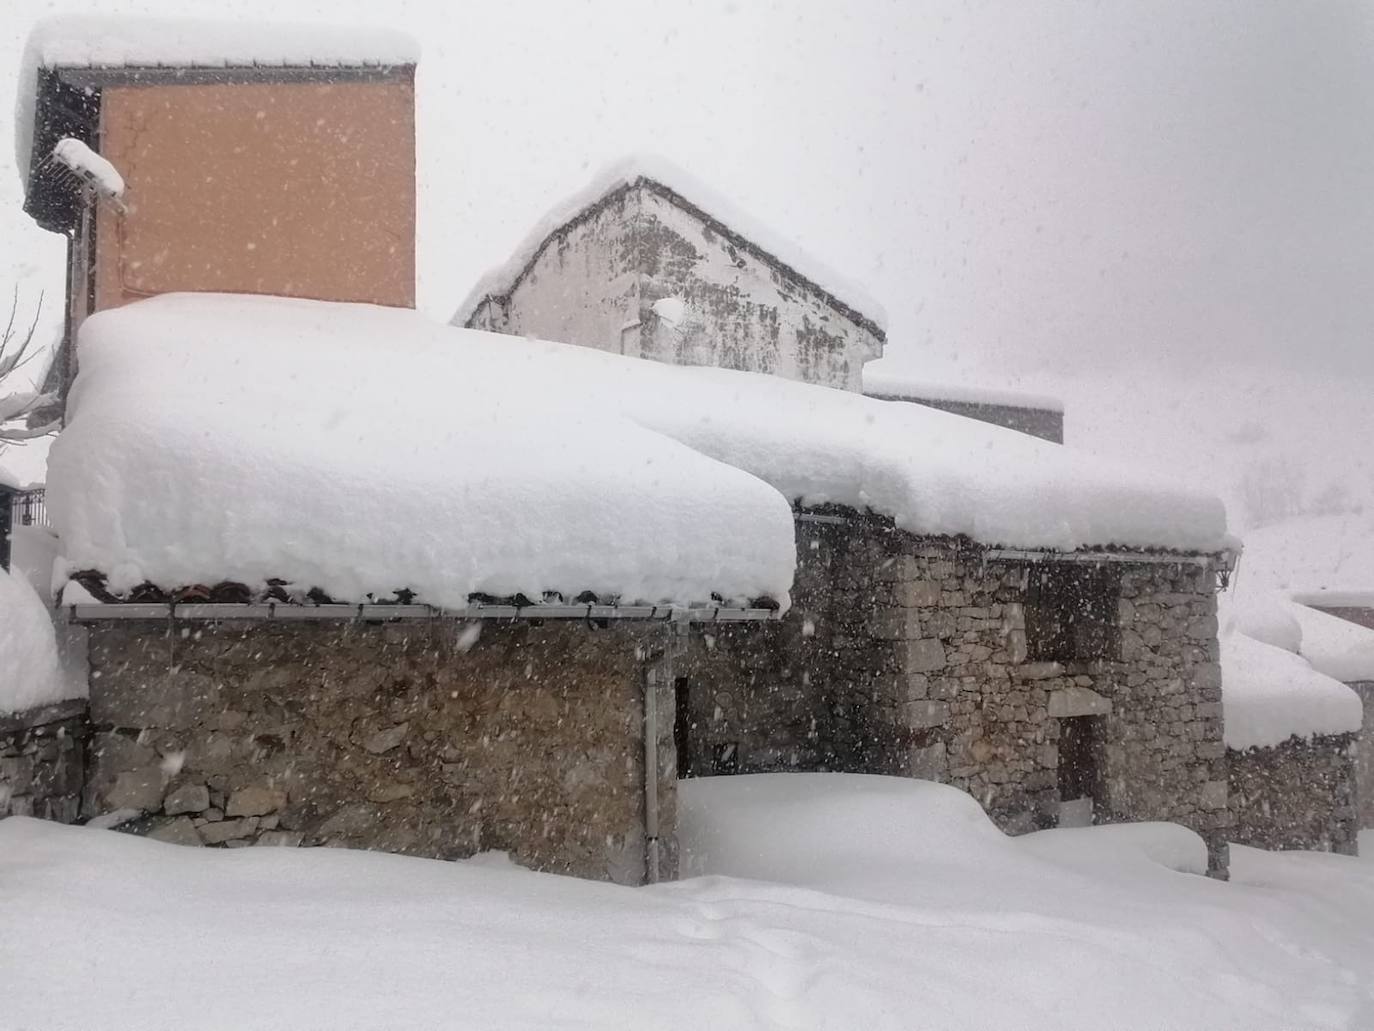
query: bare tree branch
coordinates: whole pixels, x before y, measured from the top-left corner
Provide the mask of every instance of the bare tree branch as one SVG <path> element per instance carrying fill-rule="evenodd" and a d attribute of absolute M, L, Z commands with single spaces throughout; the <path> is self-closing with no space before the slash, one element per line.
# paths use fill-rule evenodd
<path fill-rule="evenodd" d="M 43 298 L 41 293 L 32 320 L 22 337 L 16 335 L 15 326 L 19 303 L 19 291 L 16 285 L 8 319 L 0 339 L 0 447 L 4 442 L 28 440 L 47 435 L 61 427 L 58 421 L 49 421 L 37 427 L 28 424 L 32 416 L 56 403 L 58 399 L 56 395 L 39 391 L 26 384 L 21 387 L 13 381 L 13 375 L 40 352 L 29 353 L 35 337 L 41 314 Z"/>

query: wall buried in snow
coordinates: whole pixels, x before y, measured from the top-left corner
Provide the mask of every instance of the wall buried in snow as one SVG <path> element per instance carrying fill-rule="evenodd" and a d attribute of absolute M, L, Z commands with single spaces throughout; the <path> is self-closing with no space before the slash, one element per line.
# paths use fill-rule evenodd
<path fill-rule="evenodd" d="M 419 626 L 301 625 L 207 626 L 183 637 L 155 622 L 102 625 L 91 634 L 93 742 L 86 817 L 125 810 L 137 832 L 187 845 L 341 845 L 444 858 L 502 849 L 529 867 L 630 884 L 645 880 L 644 661 L 655 645 L 640 628 L 597 629 L 570 622 L 482 628 L 480 636 Z M 671 877 L 674 789 L 671 741 L 672 698 L 661 701 L 659 793 L 665 842 L 664 875 Z"/>
<path fill-rule="evenodd" d="M 562 341 L 673 364 L 706 365 L 762 373 L 854 391 L 861 390 L 863 363 L 882 354 L 884 336 L 797 274 L 743 246 L 678 197 L 652 181 L 639 179 L 590 204 L 579 217 L 556 231 L 511 282 L 491 284 L 492 297 L 478 303 L 466 322 L 468 326 Z"/>

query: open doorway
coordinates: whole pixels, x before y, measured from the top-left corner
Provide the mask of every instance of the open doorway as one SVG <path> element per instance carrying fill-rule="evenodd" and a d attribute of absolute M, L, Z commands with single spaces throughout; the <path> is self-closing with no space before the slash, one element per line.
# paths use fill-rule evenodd
<path fill-rule="evenodd" d="M 1061 718 L 1058 753 L 1059 827 L 1091 826 L 1094 818 L 1094 808 L 1101 782 L 1098 758 L 1100 751 L 1098 738 L 1100 718 L 1090 715 Z"/>

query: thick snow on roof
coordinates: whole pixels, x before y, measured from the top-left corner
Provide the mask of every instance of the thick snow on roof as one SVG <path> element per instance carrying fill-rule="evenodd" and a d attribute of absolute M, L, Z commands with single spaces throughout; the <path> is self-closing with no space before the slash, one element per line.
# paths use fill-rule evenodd
<path fill-rule="evenodd" d="M 457 326 L 464 326 L 486 296 L 502 296 L 509 292 L 525 269 L 553 234 L 606 195 L 644 178 L 670 189 L 879 327 L 886 326 L 886 313 L 881 304 L 859 285 L 832 270 L 772 230 L 730 200 L 665 159 L 650 155 L 635 155 L 605 166 L 585 187 L 561 201 L 542 218 L 505 262 L 487 272 L 466 296 L 450 322 Z"/>
<path fill-rule="evenodd" d="M 432 605 L 462 606 L 470 594 L 596 593 L 652 602 L 788 596 L 794 561 L 791 514 L 785 499 L 764 483 L 580 396 L 575 383 L 540 382 L 539 364 L 519 341 L 445 328 L 406 310 L 265 298 L 173 294 L 94 316 L 81 329 L 81 372 L 49 464 L 48 502 L 69 562 L 109 573 L 116 589 L 149 579 L 166 587 L 231 579 L 256 584 L 276 576 L 350 600 L 407 587 Z"/>
<path fill-rule="evenodd" d="M 46 606 L 25 577 L 0 570 L 0 715 L 56 702 L 70 696 L 67 679 L 61 674 L 53 622 Z"/>
<path fill-rule="evenodd" d="M 389 27 L 329 24 L 70 14 L 41 19 L 30 33 L 22 60 L 16 102 L 16 162 L 21 178 L 27 178 L 32 147 L 34 111 L 39 68 L 115 68 L 138 67 L 199 68 L 270 66 L 309 67 L 362 67 L 416 64 L 420 47 L 409 35 Z"/>
<path fill-rule="evenodd" d="M 1221 647 L 1225 744 L 1234 749 L 1276 746 L 1291 736 L 1308 738 L 1315 734 L 1339 734 L 1359 731 L 1364 713 L 1359 697 L 1342 682 L 1318 672 L 1303 658 L 1235 631 L 1222 634 Z"/>
<path fill-rule="evenodd" d="M 469 593 L 594 592 L 650 601 L 786 596 L 795 558 L 789 500 L 870 508 L 912 532 L 970 537 L 989 544 L 1058 549 L 1115 545 L 1211 552 L 1229 544 L 1219 501 L 1140 478 L 1058 446 L 924 407 L 899 405 L 759 374 L 670 366 L 577 347 L 439 326 L 407 310 L 259 297 L 168 295 L 93 316 L 81 329 L 81 370 L 49 468 L 49 505 L 71 563 L 103 570 L 125 587 L 147 578 L 163 586 L 283 577 L 349 598 L 408 586 L 433 605 L 462 604 Z"/>
<path fill-rule="evenodd" d="M 872 362 L 863 369 L 863 388 L 865 393 L 874 396 L 1036 409 L 1063 413 L 1065 405 L 1061 399 L 1050 395 L 982 387 L 974 385 L 927 381 L 916 377 L 874 368 Z"/>
<path fill-rule="evenodd" d="M 1290 606 L 1290 611 L 1301 628 L 1300 653 L 1315 669 L 1342 682 L 1374 681 L 1374 630 L 1333 615 L 1293 602 Z"/>
<path fill-rule="evenodd" d="M 1308 606 L 1363 607 L 1374 600 L 1374 518 L 1364 512 L 1299 517 L 1248 532 L 1236 582 L 1224 601 L 1236 612 L 1237 626 L 1254 637 L 1264 611 L 1280 612 L 1301 630 L 1297 650 L 1317 671 L 1342 681 L 1374 680 L 1374 631 L 1316 610 Z"/>

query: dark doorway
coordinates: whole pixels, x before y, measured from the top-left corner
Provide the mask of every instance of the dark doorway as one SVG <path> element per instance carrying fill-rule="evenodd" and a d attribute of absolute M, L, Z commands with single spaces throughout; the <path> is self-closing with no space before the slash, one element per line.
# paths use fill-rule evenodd
<path fill-rule="evenodd" d="M 1099 780 L 1098 757 L 1098 717 L 1080 716 L 1061 719 L 1058 749 L 1058 784 L 1061 807 L 1060 825 L 1086 825 L 1092 823 L 1092 807 L 1098 793 Z"/>
<path fill-rule="evenodd" d="M 692 715 L 690 693 L 690 685 L 688 677 L 677 677 L 674 682 L 675 710 L 673 735 L 676 754 L 678 775 L 680 779 L 693 777 L 697 775 L 693 760 L 692 746 L 694 734 L 695 723 Z"/>

